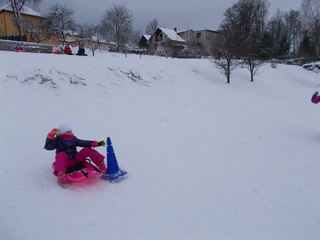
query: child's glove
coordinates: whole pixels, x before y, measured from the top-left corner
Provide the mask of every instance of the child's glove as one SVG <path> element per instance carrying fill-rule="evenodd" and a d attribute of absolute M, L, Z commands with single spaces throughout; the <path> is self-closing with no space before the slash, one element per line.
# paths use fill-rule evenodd
<path fill-rule="evenodd" d="M 106 146 L 106 142 L 102 140 L 102 141 L 97 142 L 99 141 L 93 141 L 91 145 L 92 147 L 103 146 L 105 147 Z"/>
<path fill-rule="evenodd" d="M 54 139 L 55 135 L 58 135 L 59 133 L 59 129 L 55 128 L 54 129 L 53 128 L 49 134 L 48 132 L 47 138 L 52 139 Z"/>
<path fill-rule="evenodd" d="M 99 141 L 98 144 L 98 146 L 102 146 L 105 147 L 106 146 L 106 142 L 102 140 L 103 141 Z"/>

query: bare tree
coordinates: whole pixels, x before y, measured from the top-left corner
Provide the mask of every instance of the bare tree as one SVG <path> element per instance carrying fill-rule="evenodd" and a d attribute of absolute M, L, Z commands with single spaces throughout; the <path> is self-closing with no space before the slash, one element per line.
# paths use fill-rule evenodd
<path fill-rule="evenodd" d="M 299 48 L 298 55 L 301 57 L 312 59 L 318 58 L 317 57 L 316 52 L 316 48 L 314 43 L 311 38 L 310 35 L 307 30 L 305 30 L 302 41 Z"/>
<path fill-rule="evenodd" d="M 56 3 L 50 6 L 48 14 L 46 15 L 47 21 L 46 26 L 51 30 L 49 31 L 58 36 L 59 36 L 59 40 L 64 44 L 66 39 L 65 35 L 67 31 L 71 31 L 75 30 L 75 21 L 73 17 L 74 13 L 72 9 L 65 5 L 60 5 Z"/>
<path fill-rule="evenodd" d="M 103 36 L 107 39 L 111 41 L 115 41 L 117 50 L 118 52 L 120 48 L 124 48 L 130 39 L 130 38 L 132 31 L 132 13 L 123 5 L 113 5 L 113 7 L 107 10 L 106 11 L 101 21 L 101 25 L 103 30 Z"/>
<path fill-rule="evenodd" d="M 30 38 L 38 43 L 39 43 L 42 41 L 50 39 L 50 32 L 49 34 L 45 25 L 45 20 L 36 20 L 27 18 L 23 20 L 23 23 L 22 27 L 23 31 L 28 33 L 30 34 Z"/>
<path fill-rule="evenodd" d="M 227 77 L 227 83 L 229 83 L 232 70 L 237 66 L 239 62 L 237 58 L 245 57 L 249 60 L 244 62 L 249 64 L 249 69 L 252 69 L 253 63 L 256 61 L 253 61 L 251 56 L 257 56 L 260 48 L 259 45 L 261 41 L 259 40 L 262 38 L 266 22 L 266 18 L 268 13 L 268 8 L 270 4 L 268 0 L 240 0 L 225 11 L 224 16 L 225 17 L 220 27 L 219 31 L 223 34 L 213 42 L 213 48 L 218 54 L 218 60 L 214 60 L 215 66 L 220 69 L 223 74 Z"/>
<path fill-rule="evenodd" d="M 26 3 L 32 3 L 33 5 L 33 7 L 38 7 L 42 0 L 10 0 L 10 2 L 15 19 L 17 27 L 18 27 L 20 37 L 22 41 L 23 30 L 22 25 L 23 27 L 23 20 L 21 17 L 21 12 Z"/>
<path fill-rule="evenodd" d="M 265 25 L 268 12 L 268 8 L 271 4 L 266 0 L 240 0 L 230 8 L 228 8 L 224 14 L 225 17 L 223 21 L 224 24 L 229 24 L 232 29 L 236 30 L 239 38 L 238 41 L 240 41 L 243 46 L 248 43 L 250 44 L 254 41 L 262 36 Z"/>
<path fill-rule="evenodd" d="M 256 9 L 255 19 L 254 30 L 256 36 L 261 39 L 262 38 L 265 31 L 266 26 L 267 22 L 267 18 L 269 14 L 269 10 L 270 4 L 269 0 L 259 0 L 255 3 L 256 5 L 255 9 Z"/>
<path fill-rule="evenodd" d="M 304 23 L 305 30 L 307 30 L 315 46 L 316 51 L 316 55 L 320 56 L 320 0 L 302 0 L 301 9 L 301 14 L 303 25 Z"/>
<path fill-rule="evenodd" d="M 154 19 L 147 25 L 145 30 L 146 34 L 151 35 L 157 30 L 158 26 L 158 20 L 156 19 Z"/>
<path fill-rule="evenodd" d="M 290 48 L 290 38 L 288 30 L 285 19 L 285 14 L 278 9 L 277 13 L 272 17 L 268 24 L 268 31 L 273 42 L 273 54 L 272 52 L 273 57 L 283 57 L 289 52 Z"/>
<path fill-rule="evenodd" d="M 291 10 L 288 12 L 286 12 L 284 16 L 286 28 L 287 28 L 286 32 L 288 33 L 289 42 L 291 43 L 293 53 L 296 53 L 298 49 L 298 45 L 300 44 L 300 41 L 302 33 L 302 25 L 300 17 L 300 13 L 299 11 Z"/>
<path fill-rule="evenodd" d="M 230 83 L 230 80 L 231 72 L 237 67 L 238 63 L 237 58 L 236 60 L 238 48 L 240 43 L 238 36 L 239 34 L 228 24 L 221 24 L 218 30 L 222 32 L 222 34 L 216 38 L 212 45 L 213 48 L 218 55 L 219 56 L 214 56 L 219 59 L 211 59 L 211 60 L 216 68 L 220 69 L 222 74 L 226 76 L 227 80 L 227 83 Z"/>
<path fill-rule="evenodd" d="M 83 42 L 87 48 L 89 48 L 93 55 L 94 58 L 94 52 L 98 49 L 100 48 L 101 36 L 100 38 L 99 31 L 99 26 L 95 26 L 92 24 L 85 24 L 78 27 L 79 35 L 80 38 L 78 40 Z"/>
<path fill-rule="evenodd" d="M 142 34 L 141 30 L 136 30 L 138 31 L 132 31 L 131 37 L 130 38 L 130 42 L 131 42 L 133 46 L 139 46 L 139 42 L 141 39 Z"/>
<path fill-rule="evenodd" d="M 242 67 L 248 69 L 250 73 L 250 78 L 252 83 L 254 80 L 254 75 L 258 74 L 259 73 L 259 69 L 263 64 L 264 66 L 265 62 L 259 59 L 259 56 L 255 54 L 246 54 L 248 55 L 244 57 Z"/>

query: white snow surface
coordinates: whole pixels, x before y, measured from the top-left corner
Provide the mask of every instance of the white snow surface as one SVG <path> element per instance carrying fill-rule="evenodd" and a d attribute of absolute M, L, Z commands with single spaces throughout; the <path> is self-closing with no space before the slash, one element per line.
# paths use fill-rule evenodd
<path fill-rule="evenodd" d="M 169 59 L 153 56 L 127 55 L 96 51 L 94 58 L 88 50 L 89 57 L 0 51 L 1 60 L 0 71 L 1 90 L 0 119 L 1 162 L 0 173 L 0 238 L 13 240 L 102 239 L 132 240 L 157 239 L 191 240 L 195 239 L 242 240 L 300 239 L 317 240 L 320 235 L 320 107 L 309 100 L 320 82 L 320 75 L 297 66 L 279 64 L 273 69 L 268 63 L 260 69 L 260 74 L 251 82 L 248 70 L 239 68 L 232 73 L 231 83 L 227 84 L 224 76 L 207 59 Z M 56 152 L 43 150 L 47 132 L 65 122 L 71 123 L 75 135 L 79 138 L 89 140 L 103 140 L 111 138 L 119 167 L 129 173 L 121 182 L 111 183 L 98 177 L 65 189 L 58 185 L 51 166 Z M 97 147 L 98 152 L 106 155 L 106 147 Z"/>

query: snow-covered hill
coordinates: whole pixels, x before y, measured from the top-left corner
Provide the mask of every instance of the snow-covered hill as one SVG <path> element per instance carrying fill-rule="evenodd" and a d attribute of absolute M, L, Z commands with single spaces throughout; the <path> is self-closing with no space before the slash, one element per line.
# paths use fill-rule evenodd
<path fill-rule="evenodd" d="M 255 76 L 255 82 L 251 83 L 248 70 L 238 69 L 233 72 L 230 85 L 208 60 L 181 60 L 147 56 L 129 55 L 127 59 L 123 54 L 96 52 L 96 56 L 82 57 L 59 55 L 5 52 L 1 50 L 0 79 L 1 83 L 0 126 L 1 159 L 0 176 L 0 238 L 13 240 L 102 239 L 169 239 L 269 240 L 274 239 L 319 239 L 320 233 L 320 106 L 312 104 L 310 99 L 320 82 L 320 75 L 297 66 L 279 65 L 274 69 L 268 64 L 262 67 L 259 76 Z M 55 153 L 43 149 L 47 132 L 64 122 L 71 123 L 76 136 L 81 139 L 100 140 L 111 137 L 119 166 L 128 172 L 126 179 L 116 184 L 96 179 L 64 189 L 59 186 L 51 168 Z M 106 149 L 99 146 L 98 151 L 105 155 Z"/>

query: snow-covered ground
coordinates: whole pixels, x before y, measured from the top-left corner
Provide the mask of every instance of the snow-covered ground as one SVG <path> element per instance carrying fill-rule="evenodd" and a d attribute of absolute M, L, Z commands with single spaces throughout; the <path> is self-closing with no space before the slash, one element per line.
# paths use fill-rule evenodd
<path fill-rule="evenodd" d="M 311 104 L 310 98 L 320 83 L 320 75 L 297 66 L 279 65 L 274 69 L 268 64 L 262 67 L 259 74 L 251 84 L 249 70 L 237 69 L 232 73 L 230 85 L 208 60 L 169 59 L 151 56 L 128 55 L 127 59 L 123 54 L 96 51 L 94 58 L 89 51 L 87 57 L 45 54 L 19 53 L 0 51 L 0 99 L 0 144 L 1 148 L 0 187 L 0 239 L 8 240 L 63 239 L 172 240 L 200 239 L 237 240 L 267 240 L 320 239 L 320 105 Z M 64 122 L 71 123 L 75 134 L 78 138 L 90 140 L 104 140 L 107 136 L 111 137 L 119 166 L 128 172 L 127 177 L 118 183 L 111 183 L 98 178 L 64 189 L 58 185 L 51 168 L 55 153 L 43 149 L 47 132 Z M 106 148 L 99 146 L 98 151 L 105 155 Z"/>

